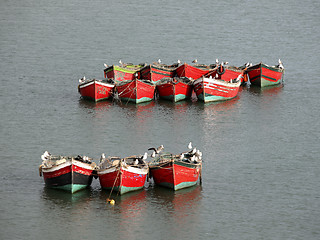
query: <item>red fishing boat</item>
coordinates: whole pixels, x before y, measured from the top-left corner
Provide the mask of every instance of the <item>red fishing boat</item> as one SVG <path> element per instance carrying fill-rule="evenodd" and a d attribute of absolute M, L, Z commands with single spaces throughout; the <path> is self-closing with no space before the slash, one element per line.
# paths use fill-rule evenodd
<path fill-rule="evenodd" d="M 143 156 L 134 156 L 123 158 L 115 157 L 111 157 L 105 158 L 103 153 L 100 162 L 97 172 L 99 179 L 101 187 L 105 189 L 113 191 L 117 191 L 122 194 L 132 191 L 138 190 L 143 188 L 145 183 L 148 172 L 148 164 L 144 161 L 147 157 L 146 154 Z"/>
<path fill-rule="evenodd" d="M 95 174 L 96 164 L 87 157 L 78 155 L 79 156 L 53 156 L 46 151 L 41 157 L 43 161 L 39 168 L 39 172 L 40 176 L 44 175 L 43 176 L 46 187 L 60 189 L 73 193 L 90 186 L 92 182 L 93 176 Z"/>
<path fill-rule="evenodd" d="M 118 82 L 115 84 L 116 96 L 122 101 L 127 102 L 140 103 L 149 101 L 153 100 L 155 91 L 155 84 L 148 80 L 136 79 L 132 80 L 129 80 Z"/>
<path fill-rule="evenodd" d="M 83 98 L 95 101 L 95 102 L 105 100 L 111 98 L 113 94 L 114 85 L 114 81 L 111 79 L 98 80 L 94 79 L 90 80 L 85 80 L 85 78 L 83 78 L 79 80 L 79 84 L 78 89 L 79 92 Z"/>
<path fill-rule="evenodd" d="M 209 68 L 199 67 L 193 66 L 186 63 L 185 63 L 181 65 L 175 70 L 177 76 L 180 77 L 184 77 L 191 78 L 195 80 L 203 76 L 208 73 L 209 73 L 210 69 Z"/>
<path fill-rule="evenodd" d="M 279 60 L 279 64 L 276 66 L 269 66 L 265 64 L 261 63 L 259 63 L 250 67 L 246 70 L 246 74 L 248 74 L 249 78 L 251 84 L 254 85 L 261 87 L 276 85 L 281 83 L 284 71 L 284 68 L 282 63 L 280 59 Z"/>
<path fill-rule="evenodd" d="M 139 75 L 141 79 L 145 79 L 150 80 L 153 82 L 156 82 L 166 77 L 172 78 L 175 74 L 175 70 L 178 65 L 169 65 L 159 64 L 153 63 L 155 64 L 148 65 L 142 68 L 139 72 L 140 75 Z"/>
<path fill-rule="evenodd" d="M 202 153 L 194 148 L 188 152 L 182 153 L 178 155 L 174 155 L 170 153 L 158 153 L 154 160 L 149 163 L 150 175 L 153 179 L 155 184 L 158 185 L 170 188 L 174 190 L 178 190 L 184 188 L 193 186 L 197 184 L 199 177 L 201 182 L 202 159 L 201 159 Z"/>
<path fill-rule="evenodd" d="M 180 77 L 176 77 L 174 78 L 164 78 L 160 80 L 156 83 L 156 87 L 160 98 L 168 100 L 175 102 L 191 98 L 193 87 L 193 80 L 190 79 L 185 77 L 179 78 Z"/>
<path fill-rule="evenodd" d="M 139 71 L 144 65 L 123 64 L 122 64 L 120 66 L 116 65 L 107 66 L 104 70 L 104 77 L 107 78 L 111 78 L 115 80 L 113 81 L 118 81 L 131 80 L 136 79 L 134 78 L 139 77 Z"/>
<path fill-rule="evenodd" d="M 230 99 L 234 98 L 238 94 L 239 88 L 241 84 L 243 76 L 243 71 L 235 71 L 228 68 L 220 65 L 218 68 L 206 75 L 194 81 L 194 90 L 196 94 L 198 99 L 205 102 L 217 101 L 221 101 Z"/>

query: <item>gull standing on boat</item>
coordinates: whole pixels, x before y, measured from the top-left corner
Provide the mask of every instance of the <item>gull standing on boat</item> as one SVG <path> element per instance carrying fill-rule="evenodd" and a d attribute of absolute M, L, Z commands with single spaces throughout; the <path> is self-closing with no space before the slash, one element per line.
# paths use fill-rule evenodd
<path fill-rule="evenodd" d="M 277 66 L 281 69 L 284 69 L 284 67 L 280 59 L 278 61 L 279 65 Z"/>
<path fill-rule="evenodd" d="M 192 143 L 191 141 L 188 145 L 188 149 L 190 149 L 191 151 L 192 147 Z"/>

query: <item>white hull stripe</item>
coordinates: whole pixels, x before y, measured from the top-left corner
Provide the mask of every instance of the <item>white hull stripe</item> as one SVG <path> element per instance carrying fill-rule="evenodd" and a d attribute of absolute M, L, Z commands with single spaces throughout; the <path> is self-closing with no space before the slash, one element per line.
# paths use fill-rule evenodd
<path fill-rule="evenodd" d="M 94 170 L 93 169 L 91 166 L 91 165 L 86 164 L 76 160 L 73 160 L 72 163 L 71 162 L 70 160 L 69 160 L 64 163 L 56 166 L 53 166 L 49 168 L 42 167 L 42 171 L 45 172 L 53 172 L 61 169 L 65 167 L 71 166 L 71 164 L 78 166 L 79 167 L 90 170 Z"/>
<path fill-rule="evenodd" d="M 84 88 L 93 84 L 96 83 L 99 85 L 100 85 L 113 88 L 115 86 L 112 84 L 105 83 L 98 81 L 92 81 L 90 82 L 89 82 L 85 84 L 79 86 L 80 88 Z"/>
<path fill-rule="evenodd" d="M 146 168 L 141 169 L 139 168 L 131 167 L 131 166 L 126 168 L 122 167 L 121 169 L 122 171 L 126 171 L 136 174 L 146 174 L 148 173 L 148 169 Z M 117 167 L 111 167 L 111 168 L 99 170 L 97 171 L 98 175 L 103 175 L 109 173 L 111 173 L 117 171 Z"/>

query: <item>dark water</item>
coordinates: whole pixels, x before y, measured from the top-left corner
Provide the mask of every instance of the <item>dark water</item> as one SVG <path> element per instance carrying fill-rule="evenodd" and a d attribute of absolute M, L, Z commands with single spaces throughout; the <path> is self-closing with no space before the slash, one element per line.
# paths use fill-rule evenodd
<path fill-rule="evenodd" d="M 319 75 L 320 1 L 248 1 L 122 1 L 11 1 L 1 0 L 0 5 L 0 54 L 1 86 L 0 90 L 1 124 L 0 154 L 1 158 L 0 217 L 0 239 L 220 239 L 320 239 L 320 172 Z M 81 100 L 77 90 L 78 79 L 84 75 L 88 78 L 103 78 L 103 63 L 116 64 L 120 61 L 136 63 L 155 61 L 160 58 L 165 63 L 170 64 L 179 60 L 190 63 L 196 57 L 199 63 L 210 64 L 217 58 L 238 66 L 248 61 L 255 63 L 262 61 L 273 66 L 280 57 L 286 69 L 284 85 L 262 90 L 247 86 L 242 88 L 237 98 L 227 102 L 206 104 L 195 102 L 171 103 L 160 101 L 139 105 L 123 105 L 112 102 L 91 103 Z M 54 154 L 85 154 L 98 159 L 101 153 L 124 156 L 144 153 L 147 148 L 163 144 L 168 152 L 183 152 L 190 140 L 204 153 L 203 185 L 175 192 L 147 184 L 144 190 L 122 196 L 114 196 L 117 204 L 113 207 L 105 203 L 109 193 L 100 190 L 98 181 L 94 181 L 90 189 L 71 195 L 45 188 L 43 181 L 38 175 L 41 154 L 46 150 Z"/>

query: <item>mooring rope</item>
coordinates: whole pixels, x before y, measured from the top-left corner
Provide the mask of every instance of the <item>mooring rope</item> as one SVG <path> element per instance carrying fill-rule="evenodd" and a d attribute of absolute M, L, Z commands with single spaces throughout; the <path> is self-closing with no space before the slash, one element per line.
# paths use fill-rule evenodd
<path fill-rule="evenodd" d="M 110 192 L 108 200 L 109 199 L 110 199 L 112 193 L 115 186 L 115 184 L 118 178 L 119 174 L 121 171 L 121 163 L 120 161 L 119 168 L 117 175 L 113 184 L 113 186 Z"/>

